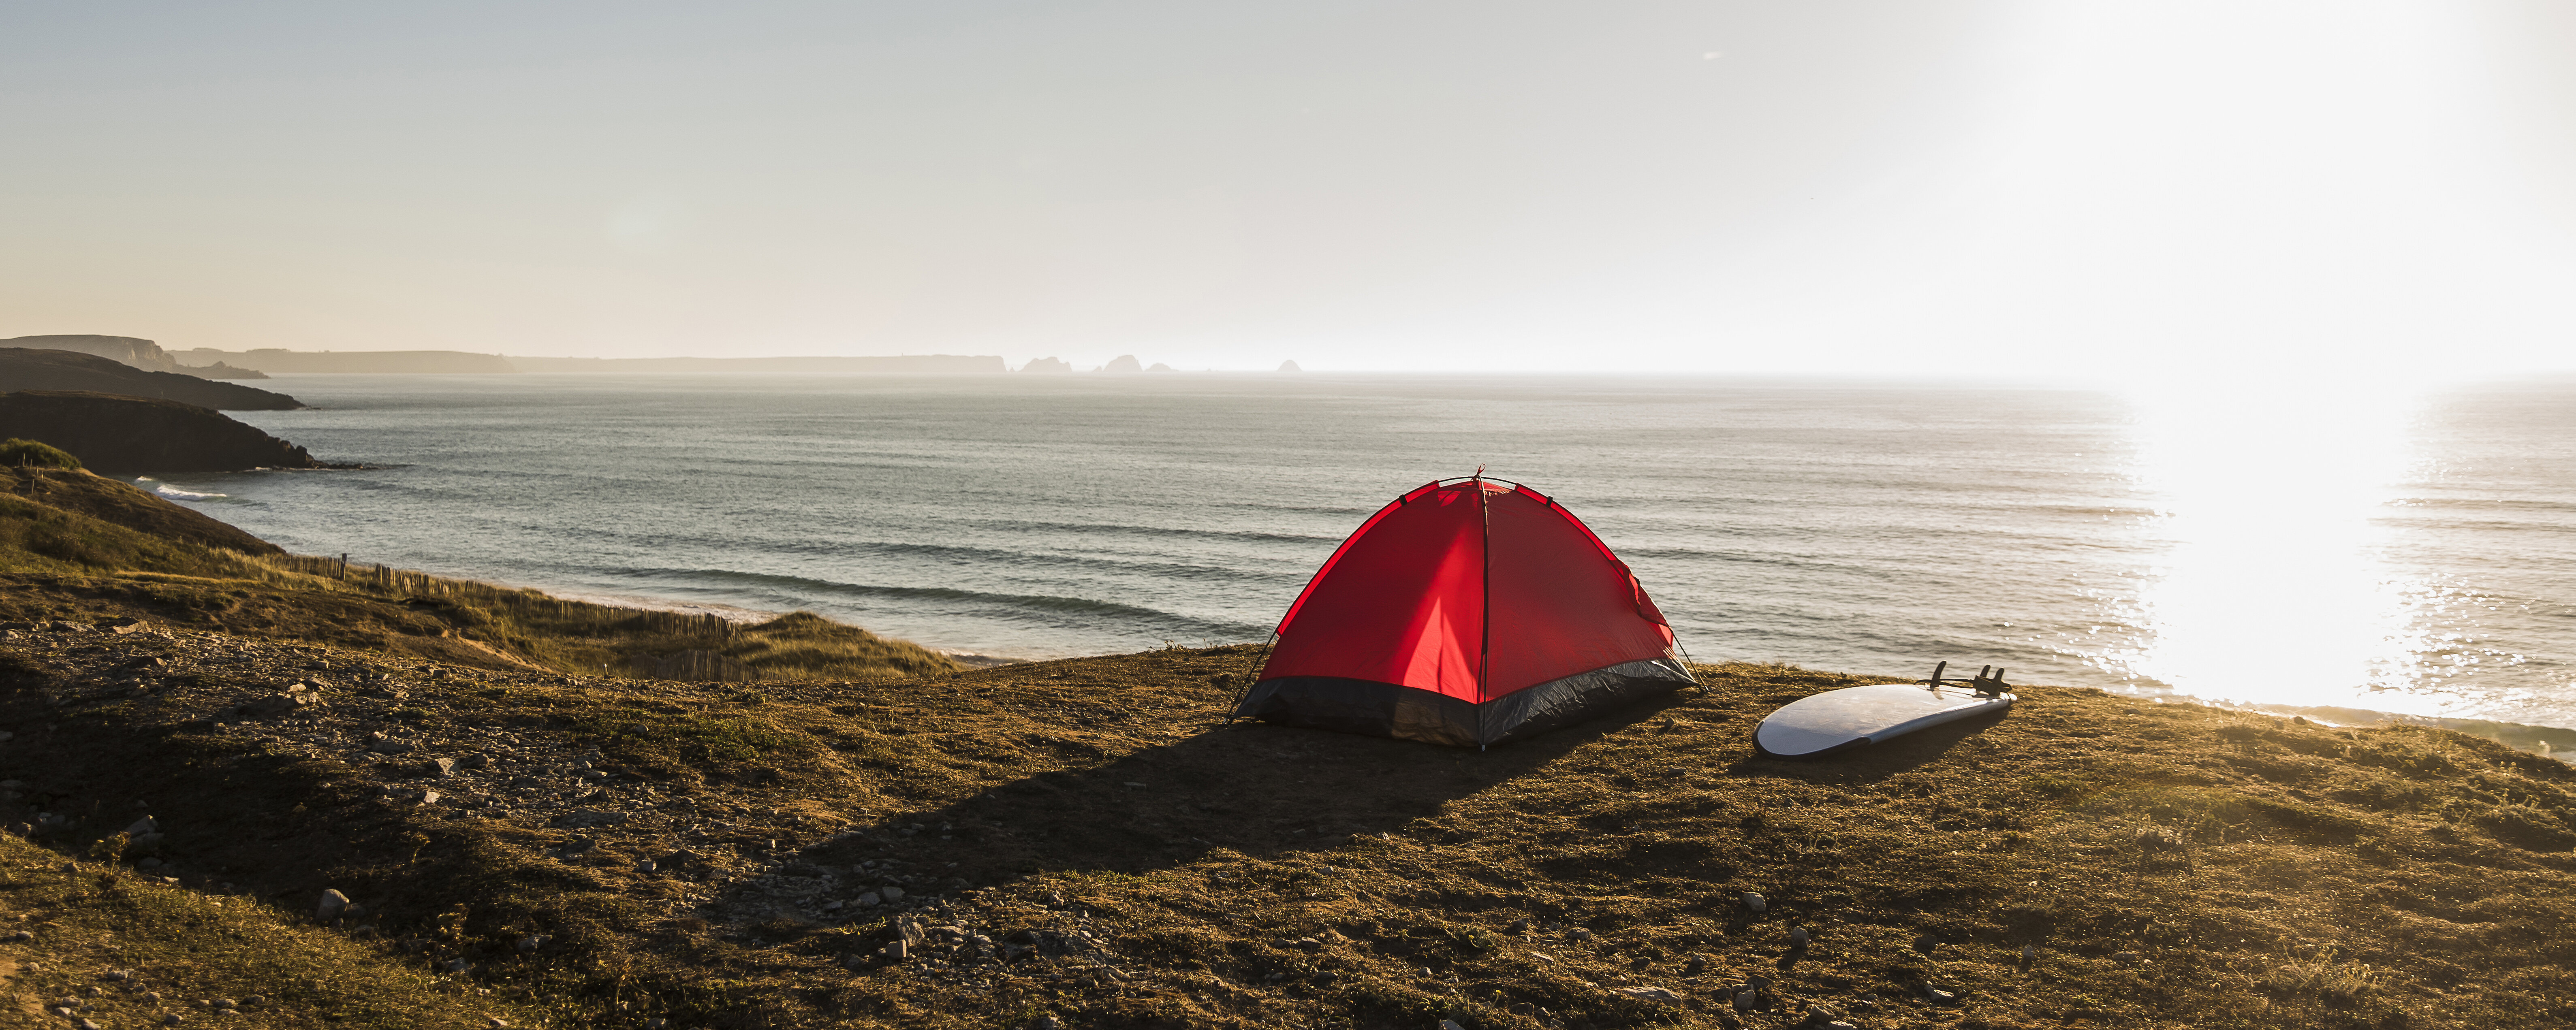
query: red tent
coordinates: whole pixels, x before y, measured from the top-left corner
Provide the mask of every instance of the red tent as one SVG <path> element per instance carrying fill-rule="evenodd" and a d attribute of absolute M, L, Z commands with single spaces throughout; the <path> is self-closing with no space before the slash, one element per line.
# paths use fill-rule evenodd
<path fill-rule="evenodd" d="M 1426 484 L 1377 511 L 1326 562 L 1282 620 L 1260 676 L 1234 714 L 1270 722 L 1448 744 L 1486 746 L 1581 721 L 1609 708 L 1695 682 L 1675 655 L 1673 632 L 1630 571 L 1584 524 L 1548 497 L 1516 484 L 1474 477 Z"/>

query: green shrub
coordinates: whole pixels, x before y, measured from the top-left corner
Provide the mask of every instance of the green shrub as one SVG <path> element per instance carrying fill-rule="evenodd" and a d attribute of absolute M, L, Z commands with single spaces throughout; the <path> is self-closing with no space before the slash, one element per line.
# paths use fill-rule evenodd
<path fill-rule="evenodd" d="M 23 467 L 39 467 L 81 470 L 83 464 L 69 453 L 43 442 L 18 438 L 10 438 L 0 441 L 0 465 Z"/>

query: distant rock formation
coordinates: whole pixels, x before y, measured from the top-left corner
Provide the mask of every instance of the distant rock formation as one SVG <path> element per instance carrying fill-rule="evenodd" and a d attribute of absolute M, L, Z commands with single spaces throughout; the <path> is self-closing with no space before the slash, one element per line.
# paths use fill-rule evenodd
<path fill-rule="evenodd" d="M 1102 368 L 1104 372 L 1115 374 L 1141 374 L 1144 370 L 1139 360 L 1134 355 L 1120 355 Z"/>
<path fill-rule="evenodd" d="M 106 357 L 56 349 L 0 348 L 0 390 L 69 390 L 165 399 L 195 406 L 227 410 L 292 410 L 306 407 L 291 396 L 230 383 L 218 382 L 179 373 L 141 370 Z"/>
<path fill-rule="evenodd" d="M 0 347 L 67 351 L 104 357 L 133 368 L 174 373 L 184 371 L 183 367 L 154 341 L 140 338 L 92 334 L 60 334 L 29 336 L 0 340 Z"/>
<path fill-rule="evenodd" d="M 1302 368 L 1293 360 L 1287 360 L 1282 363 L 1276 371 L 1286 373 L 1291 373 L 1302 372 Z"/>
<path fill-rule="evenodd" d="M 0 395 L 0 436 L 39 440 L 75 455 L 89 468 L 122 472 L 193 472 L 246 470 L 256 468 L 342 468 L 317 461 L 304 449 L 204 407 L 168 400 L 81 391 L 24 390 Z"/>
<path fill-rule="evenodd" d="M 968 375 L 999 374 L 1007 370 L 1000 356 L 910 355 L 906 356 L 713 358 L 692 357 L 627 359 L 508 357 L 507 362 L 519 371 L 529 373 L 709 374 L 750 373 L 817 375 Z"/>
<path fill-rule="evenodd" d="M 1172 372 L 1176 370 L 1164 363 L 1157 362 L 1146 369 L 1147 372 Z"/>
<path fill-rule="evenodd" d="M 1018 371 L 1041 373 L 1070 373 L 1074 370 L 1070 364 L 1054 357 L 1032 359 Z"/>
<path fill-rule="evenodd" d="M 213 365 L 200 367 L 182 366 L 183 373 L 208 379 L 225 380 L 264 380 L 270 378 L 267 374 L 255 369 L 238 368 L 219 361 Z"/>
<path fill-rule="evenodd" d="M 198 347 L 175 355 L 203 365 L 223 365 L 269 373 L 480 374 L 518 372 L 513 363 L 500 355 L 438 350 L 390 351 L 332 351 L 310 352 L 271 348 L 237 352 Z"/>

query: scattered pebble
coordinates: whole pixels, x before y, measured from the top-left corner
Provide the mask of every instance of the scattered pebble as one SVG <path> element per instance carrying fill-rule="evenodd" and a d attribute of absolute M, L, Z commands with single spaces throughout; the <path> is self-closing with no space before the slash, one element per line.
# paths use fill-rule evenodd
<path fill-rule="evenodd" d="M 1747 892 L 1742 895 L 1742 902 L 1745 908 L 1755 913 L 1761 913 L 1767 911 L 1767 901 L 1761 894 L 1754 892 Z"/>
<path fill-rule="evenodd" d="M 350 899 L 343 893 L 335 889 L 327 889 L 321 895 L 316 911 L 317 920 L 327 922 L 338 918 L 350 907 Z"/>

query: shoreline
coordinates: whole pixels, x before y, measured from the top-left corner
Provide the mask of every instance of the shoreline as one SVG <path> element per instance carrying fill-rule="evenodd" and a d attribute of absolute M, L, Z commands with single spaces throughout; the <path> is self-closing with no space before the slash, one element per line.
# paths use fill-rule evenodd
<path fill-rule="evenodd" d="M 2451 730 L 2501 743 L 2520 751 L 2576 763 L 2576 728 L 2465 717 L 2418 715 L 2346 706 L 2303 706 L 2234 699 L 2211 698 L 2170 691 L 2152 694 L 2084 686 L 2058 687 L 2062 689 L 2103 689 L 2109 694 L 2156 705 L 2179 704 L 2296 719 L 2340 729 L 2410 726 Z M 789 613 L 704 602 L 681 601 L 640 595 L 578 591 L 542 586 L 492 583 L 512 589 L 533 589 L 552 597 L 608 607 L 712 616 L 742 625 L 763 622 Z M 1065 660 L 1114 657 L 1122 652 L 1020 657 L 919 645 L 974 669 Z"/>
<path fill-rule="evenodd" d="M 2518 750 L 2568 761 L 2576 757 L 2576 727 L 2452 716 L 2417 715 L 2348 706 L 2279 704 L 2236 698 L 2212 698 L 2171 691 L 2160 693 L 2131 693 L 2115 688 L 2038 684 L 2073 689 L 2097 689 L 2141 703 L 2180 704 L 2306 720 L 2333 728 L 2412 726 L 2452 730 L 2503 743 Z M 467 580 L 507 589 L 532 589 L 553 598 L 614 608 L 717 617 L 736 624 L 755 624 L 789 614 L 725 604 L 667 599 L 646 595 L 583 591 L 533 584 L 514 584 L 429 572 L 442 578 Z M 912 643 L 973 669 L 1064 660 L 1113 657 L 1124 652 L 1019 657 Z"/>

